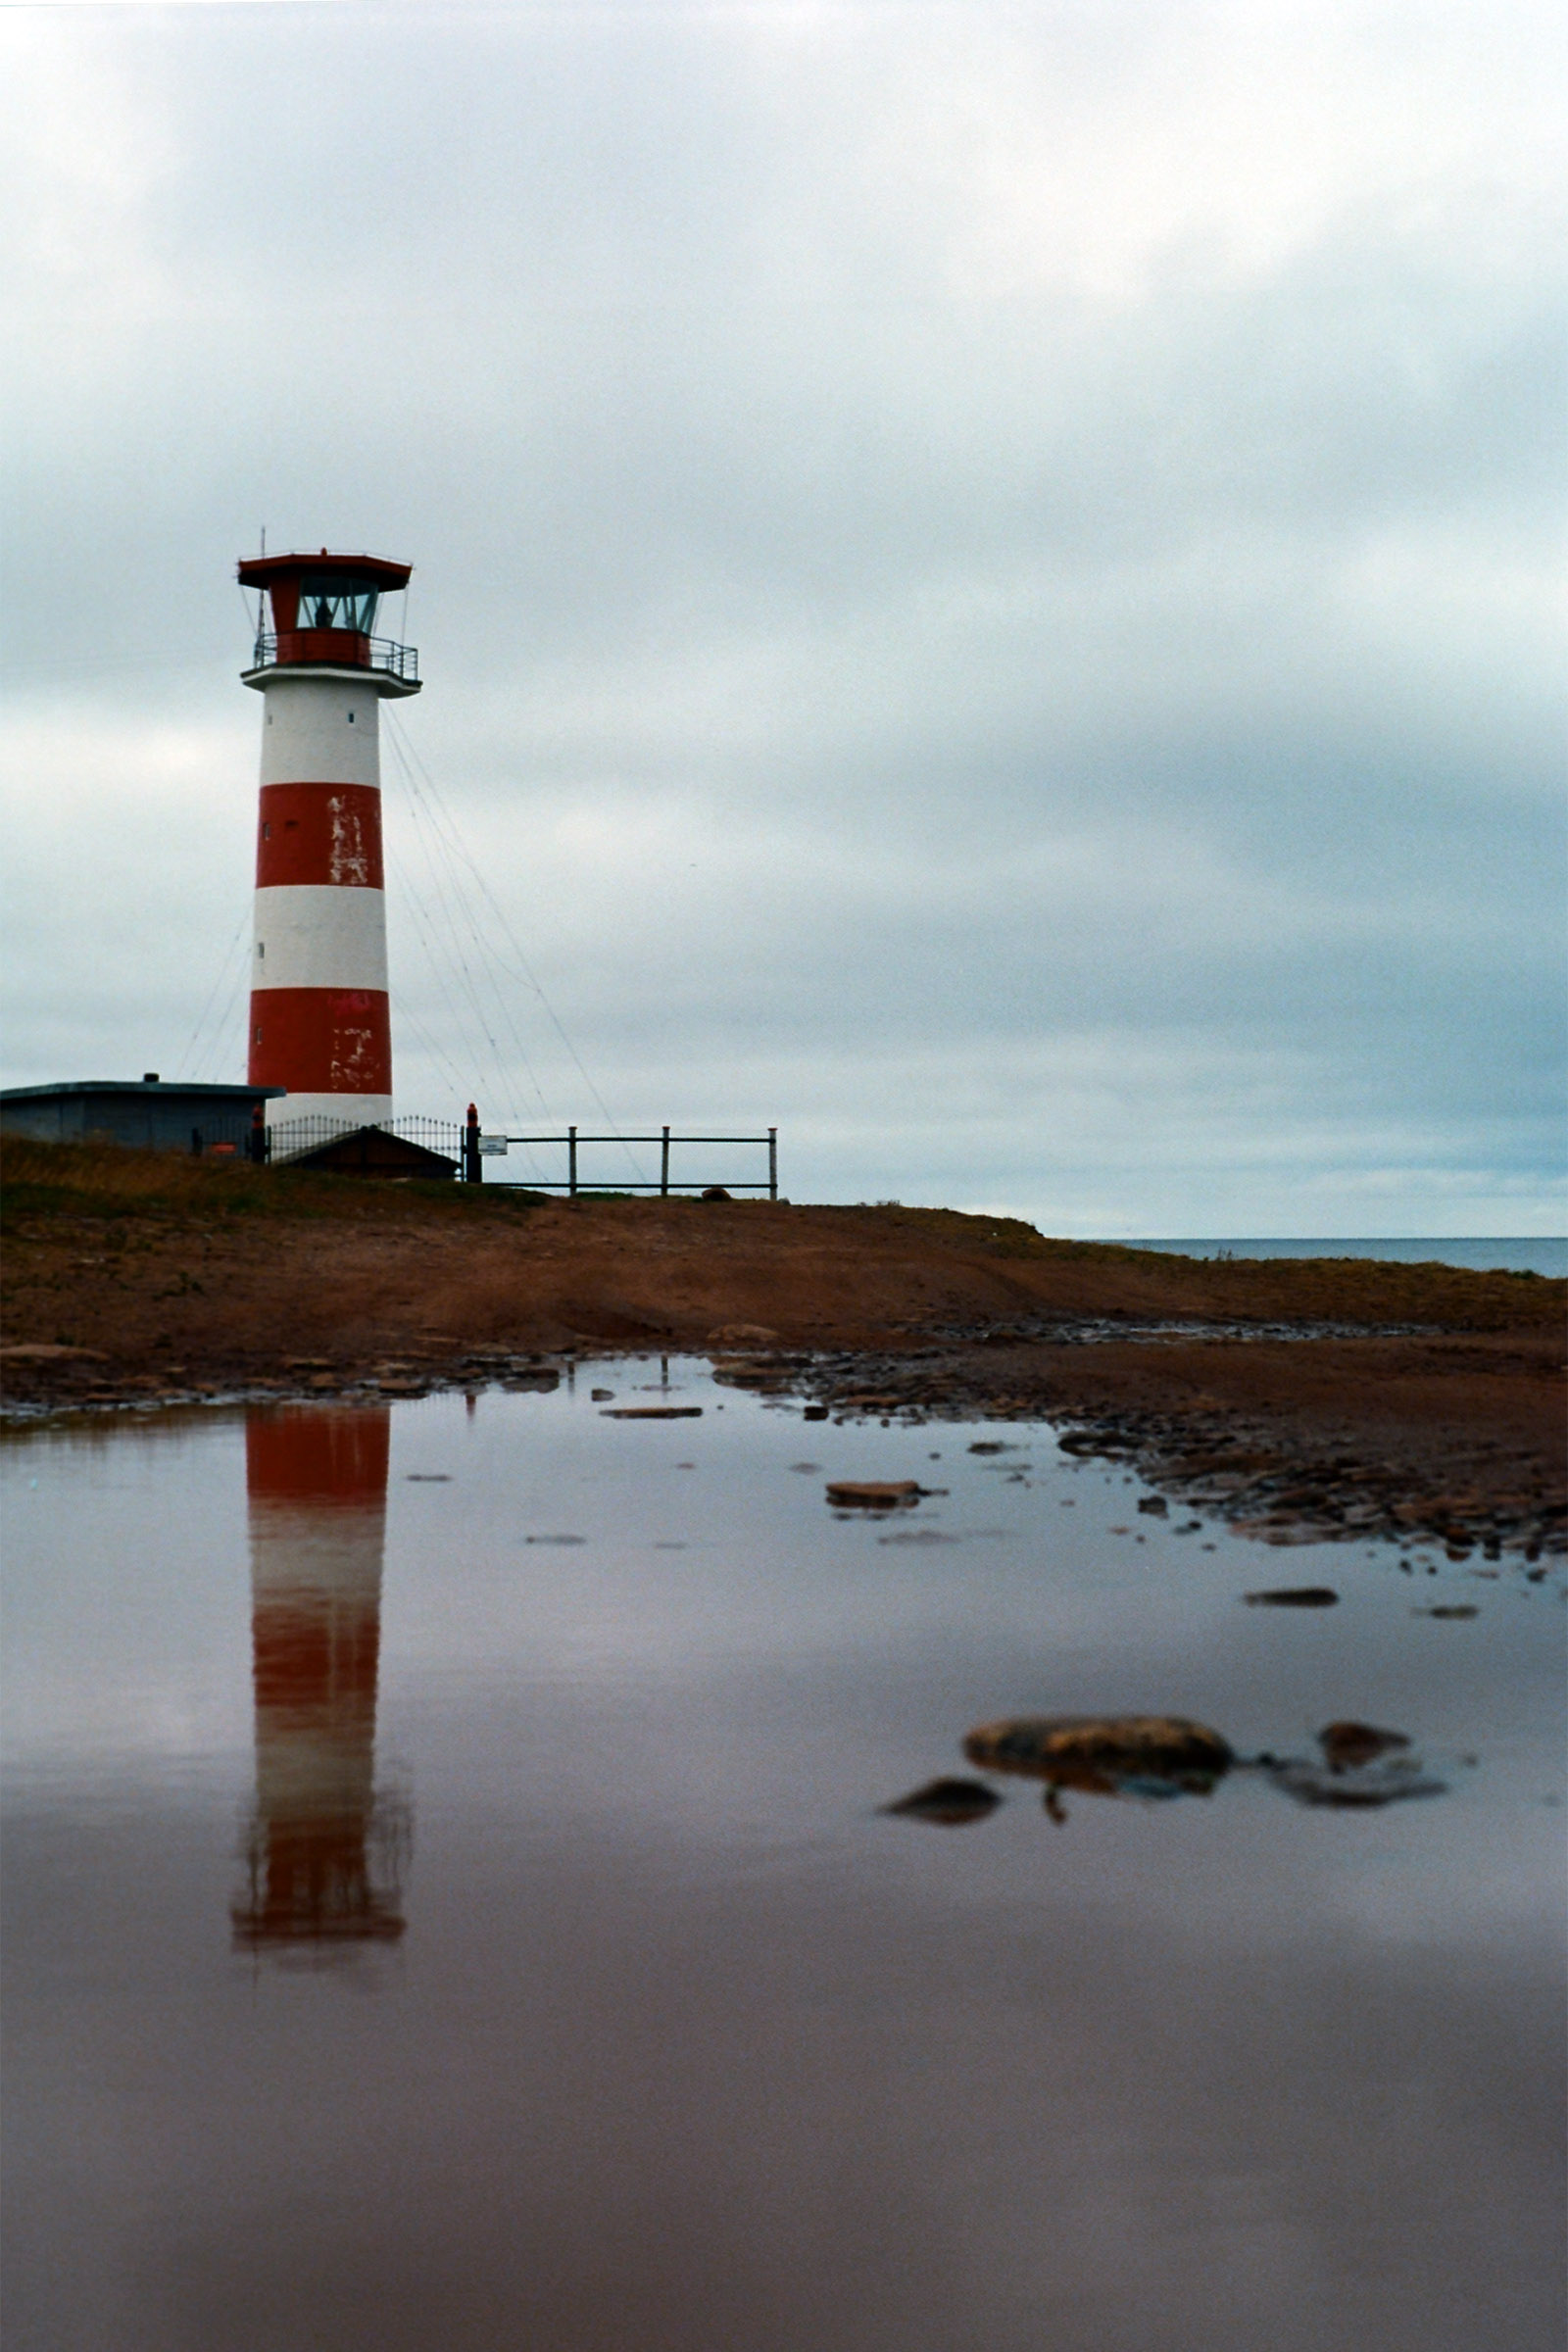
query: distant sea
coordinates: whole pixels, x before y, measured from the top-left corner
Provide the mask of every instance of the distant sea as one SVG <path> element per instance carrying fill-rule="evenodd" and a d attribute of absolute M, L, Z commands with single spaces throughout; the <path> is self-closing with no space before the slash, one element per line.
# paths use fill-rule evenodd
<path fill-rule="evenodd" d="M 1225 1254 L 1244 1259 L 1328 1257 L 1351 1257 L 1408 1262 L 1434 1262 L 1475 1270 L 1526 1271 L 1558 1278 L 1568 1277 L 1568 1237 L 1476 1237 L 1459 1239 L 1436 1238 L 1366 1239 L 1324 1238 L 1159 1239 L 1129 1240 L 1125 1246 L 1209 1259 Z"/>

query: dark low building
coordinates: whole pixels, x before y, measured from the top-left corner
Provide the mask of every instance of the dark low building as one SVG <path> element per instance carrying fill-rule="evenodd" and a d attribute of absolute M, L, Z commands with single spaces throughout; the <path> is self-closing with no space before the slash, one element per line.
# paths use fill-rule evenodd
<path fill-rule="evenodd" d="M 450 1180 L 458 1175 L 459 1160 L 374 1124 L 340 1133 L 311 1150 L 291 1153 L 286 1163 L 291 1168 L 370 1176 Z"/>
<path fill-rule="evenodd" d="M 0 1133 L 47 1141 L 110 1141 L 122 1146 L 244 1156 L 250 1152 L 257 1112 L 286 1090 L 270 1087 L 165 1082 L 150 1072 L 139 1082 L 82 1081 L 0 1090 Z"/>

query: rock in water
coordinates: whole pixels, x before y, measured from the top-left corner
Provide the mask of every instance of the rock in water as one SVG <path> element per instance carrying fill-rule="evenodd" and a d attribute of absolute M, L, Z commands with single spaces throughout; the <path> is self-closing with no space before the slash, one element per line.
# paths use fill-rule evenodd
<path fill-rule="evenodd" d="M 1249 1605 L 1311 1608 L 1326 1607 L 1338 1604 L 1339 1596 L 1335 1590 L 1325 1587 L 1307 1586 L 1298 1588 L 1270 1589 L 1248 1592 L 1244 1597 Z"/>
<path fill-rule="evenodd" d="M 1054 1789 L 1065 1787 L 1096 1793 L 1155 1795 L 1208 1792 L 1233 1763 L 1233 1750 L 1218 1733 L 1190 1719 L 1155 1716 L 1125 1717 L 1028 1717 L 1007 1719 L 971 1730 L 962 1744 L 970 1761 L 983 1767 L 1044 1780 Z"/>
<path fill-rule="evenodd" d="M 1316 1736 L 1326 1762 L 1332 1771 L 1358 1767 L 1391 1750 L 1410 1748 L 1411 1742 L 1407 1736 L 1352 1720 L 1337 1720 L 1324 1727 Z"/>
<path fill-rule="evenodd" d="M 889 1815 L 916 1818 L 939 1826 L 962 1826 L 987 1817 L 1002 1801 L 996 1792 L 977 1781 L 955 1777 L 940 1777 L 882 1809 Z"/>
<path fill-rule="evenodd" d="M 702 1417 L 704 1408 L 697 1406 L 602 1407 L 601 1417 L 621 1421 L 669 1420 Z"/>
<path fill-rule="evenodd" d="M 831 1505 L 878 1510 L 889 1510 L 912 1505 L 920 1498 L 922 1491 L 917 1481 L 882 1482 L 829 1482 L 826 1489 L 826 1498 Z"/>

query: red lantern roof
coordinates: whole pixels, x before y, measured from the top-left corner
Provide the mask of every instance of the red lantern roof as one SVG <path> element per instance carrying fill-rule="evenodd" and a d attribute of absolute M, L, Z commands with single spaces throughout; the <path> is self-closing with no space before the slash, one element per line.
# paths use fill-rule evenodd
<path fill-rule="evenodd" d="M 382 592 L 406 587 L 414 566 L 367 555 L 346 555 L 322 549 L 318 552 L 296 553 L 243 560 L 237 564 L 240 584 L 264 589 L 302 572 L 329 569 L 332 573 L 364 582 Z"/>

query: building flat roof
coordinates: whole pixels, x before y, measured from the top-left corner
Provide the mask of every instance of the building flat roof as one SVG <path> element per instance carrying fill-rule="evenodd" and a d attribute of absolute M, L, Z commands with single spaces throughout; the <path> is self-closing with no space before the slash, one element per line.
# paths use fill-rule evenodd
<path fill-rule="evenodd" d="M 239 1098 L 249 1102 L 281 1098 L 288 1091 L 284 1088 L 237 1084 L 221 1084 L 152 1080 L 84 1080 L 0 1090 L 0 1102 L 89 1094 L 127 1094 L 140 1096 L 174 1095 L 231 1099 Z"/>

